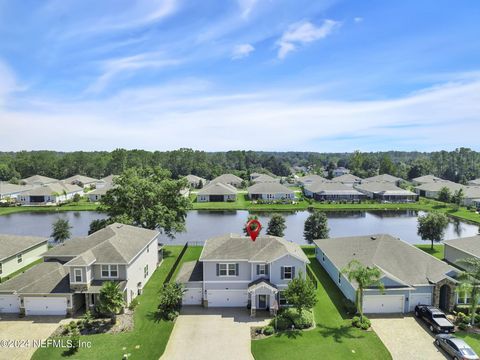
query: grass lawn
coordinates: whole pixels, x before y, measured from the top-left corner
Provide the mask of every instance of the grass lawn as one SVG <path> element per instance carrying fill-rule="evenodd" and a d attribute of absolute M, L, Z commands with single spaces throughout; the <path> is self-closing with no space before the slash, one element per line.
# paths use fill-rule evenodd
<path fill-rule="evenodd" d="M 459 331 L 455 333 L 455 336 L 464 339 L 467 344 L 470 345 L 477 354 L 477 355 L 480 354 L 480 334 L 467 333 L 465 332 Z"/>
<path fill-rule="evenodd" d="M 340 359 L 391 359 L 390 354 L 381 341 L 373 331 L 364 331 L 352 327 L 349 318 L 344 312 L 342 305 L 343 296 L 336 286 L 315 258 L 313 248 L 304 248 L 311 262 L 310 266 L 319 281 L 319 286 L 317 292 L 318 302 L 314 309 L 315 320 L 317 327 L 312 330 L 301 332 L 286 332 L 266 339 L 252 341 L 252 352 L 256 360 L 271 359 L 301 360 L 317 358 Z"/>
<path fill-rule="evenodd" d="M 79 359 L 121 359 L 126 352 L 132 355 L 128 359 L 153 359 L 158 360 L 164 351 L 173 327 L 174 323 L 156 319 L 155 312 L 158 305 L 158 293 L 166 276 L 180 253 L 182 246 L 167 246 L 164 252 L 164 260 L 162 264 L 154 273 L 146 285 L 143 294 L 138 297 L 139 303 L 134 315 L 135 326 L 133 331 L 116 335 L 108 334 L 82 336 L 81 341 L 92 341 L 91 349 L 83 348 L 70 358 Z M 32 359 L 66 359 L 62 354 L 64 350 L 56 348 L 40 348 L 35 353 Z M 196 246 L 188 249 L 179 265 L 180 268 L 183 262 L 198 257 L 199 251 Z"/>
<path fill-rule="evenodd" d="M 433 246 L 433 250 L 431 250 L 431 245 L 415 245 L 416 247 L 441 260 L 445 259 L 444 258 L 444 245 L 442 244 L 438 244 Z"/>
<path fill-rule="evenodd" d="M 98 204 L 97 204 L 83 200 L 77 203 L 71 203 L 59 206 L 24 206 L 4 207 L 0 207 L 0 215 L 6 215 L 14 213 L 25 212 L 46 212 L 69 211 L 98 211 Z"/>
<path fill-rule="evenodd" d="M 41 258 L 29 264 L 7 276 L 3 277 L 0 278 L 0 283 L 4 282 L 24 272 L 30 268 L 38 264 L 43 262 L 43 258 Z"/>

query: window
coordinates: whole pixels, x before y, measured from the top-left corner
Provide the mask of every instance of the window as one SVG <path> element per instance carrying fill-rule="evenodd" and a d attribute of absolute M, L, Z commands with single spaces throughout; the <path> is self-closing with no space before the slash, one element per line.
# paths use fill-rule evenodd
<path fill-rule="evenodd" d="M 259 264 L 257 267 L 257 275 L 267 275 L 267 268 L 266 270 L 267 265 L 265 264 Z"/>
<path fill-rule="evenodd" d="M 148 265 L 147 264 L 144 268 L 144 278 L 145 278 L 147 277 L 149 273 L 148 269 Z"/>
<path fill-rule="evenodd" d="M 116 265 L 101 265 L 101 277 L 104 278 L 117 278 L 118 276 L 118 266 Z"/>
<path fill-rule="evenodd" d="M 284 306 L 288 305 L 288 302 L 284 295 L 284 293 L 285 292 L 281 291 L 277 294 L 279 294 L 279 304 L 280 306 Z"/>
<path fill-rule="evenodd" d="M 90 304 L 93 305 L 95 304 L 95 294 L 91 293 L 93 294 L 90 294 Z"/>
<path fill-rule="evenodd" d="M 82 269 L 74 269 L 74 281 L 77 282 L 83 282 L 83 278 Z"/>
<path fill-rule="evenodd" d="M 286 266 L 282 269 L 284 269 L 284 279 L 292 279 L 293 277 L 293 267 L 291 266 Z"/>
<path fill-rule="evenodd" d="M 225 264 L 227 263 L 222 263 L 220 264 L 219 265 L 219 270 L 218 272 L 219 276 L 236 276 L 237 274 L 237 264 L 233 263 Z"/>
<path fill-rule="evenodd" d="M 458 304 L 469 304 L 471 301 L 470 295 L 468 291 L 460 291 L 458 294 Z"/>
<path fill-rule="evenodd" d="M 17 257 L 17 263 L 21 263 L 23 261 L 22 256 L 22 254 L 18 254 Z"/>

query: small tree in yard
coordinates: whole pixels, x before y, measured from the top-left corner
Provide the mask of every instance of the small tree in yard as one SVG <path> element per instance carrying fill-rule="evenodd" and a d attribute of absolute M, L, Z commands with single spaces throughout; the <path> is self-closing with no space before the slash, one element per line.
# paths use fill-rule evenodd
<path fill-rule="evenodd" d="M 77 193 L 75 194 L 74 195 L 72 200 L 74 201 L 72 202 L 79 202 L 81 199 L 81 195 Z"/>
<path fill-rule="evenodd" d="M 74 328 L 73 328 L 71 333 L 70 336 L 71 346 L 69 350 L 70 353 L 73 354 L 77 352 L 79 348 L 80 344 L 80 333 L 77 326 Z"/>
<path fill-rule="evenodd" d="M 432 212 L 418 217 L 418 221 L 417 232 L 419 236 L 421 236 L 422 240 L 431 240 L 431 250 L 433 250 L 433 243 L 441 241 L 443 239 L 445 230 L 447 227 L 449 222 L 447 217 L 445 214 L 438 212 Z"/>
<path fill-rule="evenodd" d="M 278 214 L 273 214 L 268 224 L 267 231 L 267 235 L 282 237 L 284 236 L 284 231 L 286 228 L 285 222 L 285 218 L 282 215 Z"/>
<path fill-rule="evenodd" d="M 244 226 L 243 231 L 246 236 L 248 235 L 246 224 L 251 220 L 258 220 L 258 216 L 254 215 L 249 215 L 247 219 L 247 221 Z M 256 224 L 252 224 L 251 228 L 252 230 L 256 230 L 257 226 Z"/>
<path fill-rule="evenodd" d="M 465 292 L 469 294 L 470 302 L 470 321 L 471 325 L 474 325 L 477 307 L 480 299 L 480 259 L 476 258 L 468 258 L 457 261 L 457 263 L 467 270 L 461 273 L 458 279 L 460 282 L 459 286 L 457 287 L 457 291 L 461 292 Z"/>
<path fill-rule="evenodd" d="M 447 187 L 442 187 L 439 192 L 438 196 L 438 200 L 445 203 L 449 203 L 451 200 L 451 192 L 449 188 Z"/>
<path fill-rule="evenodd" d="M 356 298 L 356 302 L 357 310 L 360 315 L 360 321 L 363 322 L 363 303 L 364 291 L 367 287 L 372 286 L 376 286 L 383 292 L 384 288 L 384 284 L 380 280 L 381 272 L 378 268 L 365 266 L 357 260 L 352 260 L 342 272 L 346 275 L 349 281 L 354 281 L 357 283 Z"/>
<path fill-rule="evenodd" d="M 123 294 L 120 290 L 118 283 L 113 282 L 109 281 L 105 281 L 102 286 L 100 290 L 99 299 L 99 304 L 97 305 L 97 309 L 100 313 L 110 317 L 113 323 L 117 322 L 116 321 L 116 315 L 122 310 L 125 305 Z"/>
<path fill-rule="evenodd" d="M 62 243 L 71 237 L 71 227 L 68 220 L 63 219 L 59 219 L 53 223 L 53 227 L 51 237 L 55 240 L 53 241 Z"/>
<path fill-rule="evenodd" d="M 460 189 L 456 191 L 455 191 L 452 197 L 451 196 L 451 201 L 455 204 L 457 208 L 460 207 L 460 206 L 465 198 L 465 194 L 463 190 L 464 189 Z"/>
<path fill-rule="evenodd" d="M 170 320 L 174 320 L 178 315 L 178 310 L 180 309 L 183 295 L 185 290 L 181 284 L 177 283 L 167 283 L 161 291 L 160 296 L 160 302 L 158 308 L 162 316 L 166 319 Z"/>
<path fill-rule="evenodd" d="M 284 292 L 284 295 L 288 303 L 292 305 L 298 312 L 301 317 L 303 309 L 310 309 L 314 307 L 317 302 L 316 291 L 313 282 L 308 279 L 303 278 L 302 274 L 298 274 L 300 275 L 290 281 L 287 288 Z"/>
<path fill-rule="evenodd" d="M 328 238 L 329 235 L 328 220 L 324 212 L 315 211 L 306 219 L 304 227 L 304 236 L 307 241 L 311 242 L 316 239 L 321 239 Z"/>

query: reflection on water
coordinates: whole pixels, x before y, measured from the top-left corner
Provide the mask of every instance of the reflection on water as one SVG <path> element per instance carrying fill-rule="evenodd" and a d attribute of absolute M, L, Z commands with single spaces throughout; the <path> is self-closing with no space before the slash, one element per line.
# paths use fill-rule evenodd
<path fill-rule="evenodd" d="M 417 234 L 417 217 L 423 212 L 409 211 L 336 211 L 326 213 L 329 221 L 330 236 L 333 237 L 387 233 L 411 243 L 424 243 Z M 0 216 L 0 233 L 9 233 L 23 235 L 33 235 L 49 237 L 52 229 L 52 223 L 59 218 L 68 219 L 72 227 L 72 236 L 83 236 L 87 234 L 90 222 L 95 219 L 105 218 L 104 214 L 88 211 L 80 212 L 30 213 L 19 213 Z M 208 238 L 227 233 L 241 233 L 248 216 L 248 211 L 189 211 L 186 222 L 186 232 L 178 234 L 172 240 L 162 234 L 161 241 L 168 244 L 182 244 L 188 241 L 204 242 Z M 286 221 L 285 237 L 289 240 L 302 244 L 306 243 L 303 237 L 304 222 L 310 213 L 306 211 L 297 211 L 295 212 L 281 212 Z M 452 220 L 445 233 L 445 239 L 477 235 L 478 231 L 478 226 L 466 223 L 459 220 Z M 272 213 L 264 212 L 256 212 L 263 227 L 261 234 L 265 234 L 266 228 Z"/>

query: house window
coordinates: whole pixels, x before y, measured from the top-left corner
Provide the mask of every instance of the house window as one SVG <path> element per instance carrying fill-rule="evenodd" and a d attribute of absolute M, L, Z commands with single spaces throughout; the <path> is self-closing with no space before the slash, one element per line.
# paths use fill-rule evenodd
<path fill-rule="evenodd" d="M 144 277 L 145 279 L 148 275 L 149 273 L 148 266 L 147 264 L 144 268 Z"/>
<path fill-rule="evenodd" d="M 236 268 L 236 264 L 234 263 L 225 264 L 227 263 L 221 263 L 223 264 L 219 264 L 219 276 L 235 276 L 237 275 Z"/>
<path fill-rule="evenodd" d="M 117 278 L 118 276 L 118 266 L 116 265 L 101 265 L 101 274 L 102 278 Z"/>
<path fill-rule="evenodd" d="M 95 294 L 90 294 L 90 304 L 93 305 L 95 304 Z"/>
<path fill-rule="evenodd" d="M 83 282 L 83 277 L 82 270 L 80 269 L 74 269 L 74 281 L 77 282 Z"/>
<path fill-rule="evenodd" d="M 293 277 L 293 267 L 291 266 L 285 266 L 284 269 L 284 279 L 292 279 Z"/>
<path fill-rule="evenodd" d="M 284 295 L 284 293 L 285 292 L 281 291 L 279 293 L 279 304 L 280 306 L 284 306 L 288 305 L 288 302 Z"/>
<path fill-rule="evenodd" d="M 22 256 L 22 254 L 18 254 L 17 257 L 17 263 L 21 263 L 23 261 Z"/>
<path fill-rule="evenodd" d="M 471 300 L 469 291 L 460 291 L 458 294 L 458 301 L 457 299 L 458 304 L 468 304 L 472 301 Z"/>
<path fill-rule="evenodd" d="M 268 265 L 264 264 L 260 264 L 259 266 L 258 264 L 257 271 L 257 275 L 266 275 L 267 273 L 266 266 Z"/>

